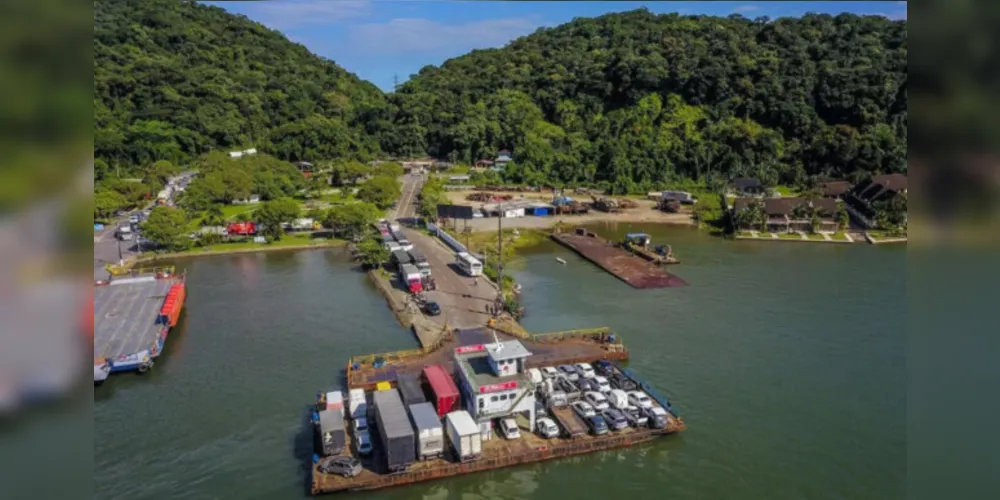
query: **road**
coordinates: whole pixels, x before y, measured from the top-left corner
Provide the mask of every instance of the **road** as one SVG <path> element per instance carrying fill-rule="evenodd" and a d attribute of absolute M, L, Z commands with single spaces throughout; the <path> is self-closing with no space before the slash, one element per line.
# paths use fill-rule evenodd
<path fill-rule="evenodd" d="M 475 328 L 485 326 L 489 317 L 486 307 L 493 304 L 497 297 L 497 290 L 484 278 L 476 279 L 466 276 L 451 265 L 454 260 L 454 253 L 432 237 L 416 230 L 404 228 L 403 232 L 412 244 L 425 255 L 430 266 L 438 289 L 423 293 L 427 298 L 436 302 L 441 306 L 444 319 L 451 328 Z"/>
<path fill-rule="evenodd" d="M 396 208 L 391 215 L 392 219 L 404 221 L 416 217 L 417 210 L 418 196 L 426 179 L 421 175 L 406 174 L 400 180 L 402 185 L 401 192 L 401 196 Z"/>

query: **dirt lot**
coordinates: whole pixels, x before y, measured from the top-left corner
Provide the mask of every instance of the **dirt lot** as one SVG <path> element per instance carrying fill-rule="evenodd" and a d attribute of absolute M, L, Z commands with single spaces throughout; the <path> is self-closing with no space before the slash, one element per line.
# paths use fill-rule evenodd
<path fill-rule="evenodd" d="M 569 224 L 610 221 L 631 222 L 641 222 L 684 225 L 694 225 L 690 212 L 673 214 L 660 211 L 655 208 L 655 202 L 645 199 L 634 199 L 640 207 L 615 214 L 602 212 L 593 209 L 586 215 L 563 215 L 544 217 L 537 217 L 509 218 L 504 220 L 503 224 L 505 228 L 545 228 L 554 226 L 559 220 Z M 476 208 L 482 207 L 483 203 L 466 201 L 466 196 L 477 191 L 450 191 L 446 193 L 449 200 L 456 204 L 469 204 Z M 495 230 L 497 225 L 496 217 L 470 220 L 469 227 L 474 231 Z M 529 199 L 543 201 L 551 201 L 552 197 L 551 193 L 533 193 L 499 192 L 493 194 L 508 194 L 513 195 L 515 199 Z M 574 198 L 583 201 L 589 201 L 589 197 L 574 196 Z"/>

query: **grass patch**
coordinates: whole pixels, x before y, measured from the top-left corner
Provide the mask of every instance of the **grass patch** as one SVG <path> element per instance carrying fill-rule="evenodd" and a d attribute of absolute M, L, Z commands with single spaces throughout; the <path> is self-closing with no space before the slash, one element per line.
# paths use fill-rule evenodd
<path fill-rule="evenodd" d="M 444 172 L 444 175 L 466 175 L 470 172 L 470 167 L 466 165 L 456 165 L 449 169 Z"/>
<path fill-rule="evenodd" d="M 342 246 L 348 243 L 344 240 L 336 239 L 316 240 L 307 235 L 287 235 L 280 240 L 269 243 L 256 243 L 252 241 L 243 241 L 225 242 L 202 247 L 198 247 L 182 252 L 157 254 L 156 258 L 193 256 L 203 254 L 220 254 L 253 251 L 260 251 L 303 246 L 310 246 L 333 247 Z"/>
<path fill-rule="evenodd" d="M 796 196 L 800 194 L 799 190 L 790 186 L 784 185 L 778 185 L 773 189 L 783 197 L 788 196 Z"/>
<path fill-rule="evenodd" d="M 800 240 L 801 238 L 800 234 L 794 233 L 778 233 L 779 240 L 780 239 L 791 239 Z"/>

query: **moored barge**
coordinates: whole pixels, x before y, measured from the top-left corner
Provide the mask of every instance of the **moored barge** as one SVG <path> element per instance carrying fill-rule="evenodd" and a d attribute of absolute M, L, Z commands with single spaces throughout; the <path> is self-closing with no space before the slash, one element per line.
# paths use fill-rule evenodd
<path fill-rule="evenodd" d="M 687 285 L 686 281 L 668 272 L 647 260 L 616 246 L 584 228 L 577 228 L 574 233 L 553 233 L 551 238 L 572 250 L 633 287 L 640 289 L 674 287 Z"/>
<path fill-rule="evenodd" d="M 161 354 L 168 334 L 177 325 L 186 297 L 186 281 L 184 275 L 176 275 L 173 268 L 159 268 L 150 273 L 139 273 L 125 277 L 115 277 L 107 281 L 96 281 L 94 290 L 94 384 L 102 383 L 111 373 L 129 371 L 145 372 L 154 366 L 154 359 Z"/>

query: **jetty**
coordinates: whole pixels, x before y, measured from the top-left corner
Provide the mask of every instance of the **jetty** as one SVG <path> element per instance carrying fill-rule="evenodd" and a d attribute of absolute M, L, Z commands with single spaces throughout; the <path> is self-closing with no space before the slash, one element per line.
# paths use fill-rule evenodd
<path fill-rule="evenodd" d="M 572 233 L 553 233 L 551 238 L 572 250 L 633 287 L 640 289 L 674 287 L 687 285 L 686 281 L 658 267 L 656 263 L 634 254 L 609 242 L 592 232 L 584 228 L 578 228 Z"/>

